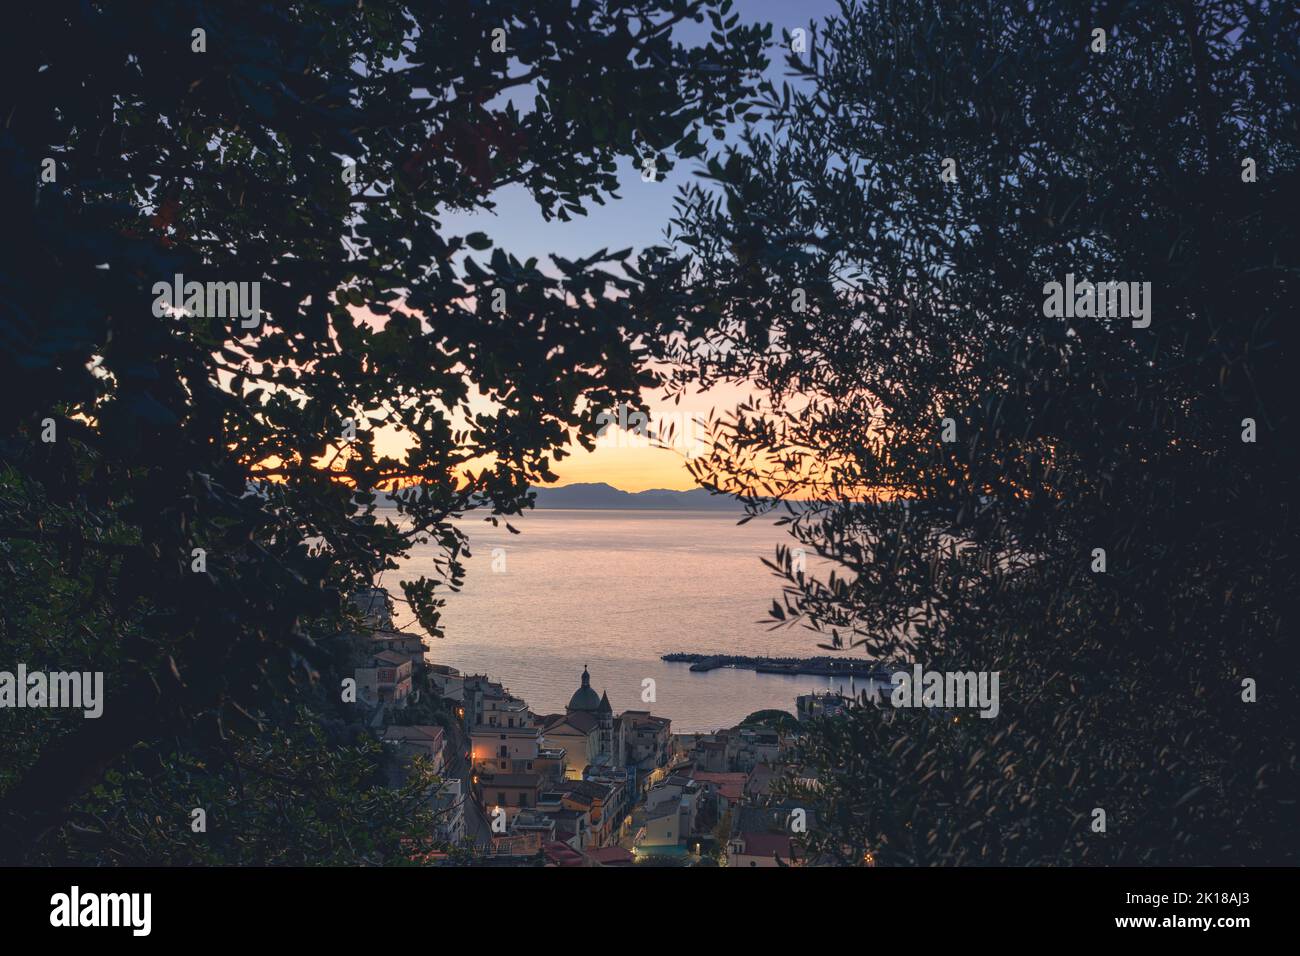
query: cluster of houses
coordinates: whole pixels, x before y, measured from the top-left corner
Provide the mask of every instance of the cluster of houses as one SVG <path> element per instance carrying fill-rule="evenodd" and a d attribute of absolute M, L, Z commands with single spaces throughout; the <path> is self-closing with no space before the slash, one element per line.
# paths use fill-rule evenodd
<path fill-rule="evenodd" d="M 411 759 L 422 757 L 444 781 L 432 799 L 439 819 L 435 840 L 467 849 L 474 861 L 497 864 L 545 862 L 557 866 L 630 865 L 643 858 L 694 862 L 706 856 L 730 866 L 802 865 L 796 838 L 812 825 L 811 812 L 772 792 L 798 738 L 797 730 L 748 725 L 707 734 L 672 734 L 669 720 L 641 709 L 616 713 L 606 693 L 597 694 L 585 667 L 563 713 L 541 714 L 486 675 L 463 675 L 455 668 L 426 662 L 420 637 L 393 629 L 388 593 L 376 587 L 352 597 L 367 626 L 359 636 L 355 676 L 358 700 L 372 708 L 367 720 L 382 741 L 394 749 L 395 782 Z M 425 687 L 456 715 L 453 726 L 402 725 L 396 716 L 418 699 Z M 806 695 L 797 701 L 800 720 L 836 713 L 846 701 L 833 695 Z"/>
<path fill-rule="evenodd" d="M 437 823 L 431 838 L 439 843 L 460 844 L 467 838 L 466 795 L 462 779 L 452 772 L 448 762 L 449 749 L 446 731 L 439 725 L 404 725 L 393 722 L 394 716 L 419 697 L 414 675 L 425 667 L 426 646 L 420 636 L 394 628 L 392 600 L 385 588 L 365 589 L 351 596 L 351 602 L 362 618 L 363 627 L 349 636 L 354 644 L 356 703 L 367 709 L 365 719 L 380 740 L 389 748 L 396 758 L 390 768 L 392 784 L 398 785 L 413 758 L 423 758 L 442 783 L 430 799 Z"/>
<path fill-rule="evenodd" d="M 760 725 L 738 727 L 707 734 L 683 735 L 679 738 L 683 764 L 677 778 L 687 778 L 696 783 L 712 820 L 718 821 L 713 835 L 718 842 L 718 856 L 727 866 L 752 867 L 798 866 L 806 864 L 797 840 L 815 824 L 815 812 L 803 801 L 787 796 L 776 784 L 781 780 L 807 788 L 816 787 L 815 779 L 793 769 L 793 751 L 800 737 L 797 731 Z M 660 839 L 660 832 L 652 830 L 652 839 Z"/>
<path fill-rule="evenodd" d="M 470 781 L 474 801 L 487 823 L 489 856 L 530 856 L 557 850 L 564 859 L 571 850 L 581 855 L 622 847 L 624 852 L 597 853 L 597 858 L 632 860 L 624 844 L 633 809 L 671 761 L 673 740 L 669 721 L 643 710 L 629 710 L 615 716 L 607 694 L 596 696 L 586 669 L 563 714 L 537 714 L 504 687 L 481 675 L 462 676 L 449 667 L 434 667 L 429 678 L 443 696 L 461 703 L 469 736 Z"/>

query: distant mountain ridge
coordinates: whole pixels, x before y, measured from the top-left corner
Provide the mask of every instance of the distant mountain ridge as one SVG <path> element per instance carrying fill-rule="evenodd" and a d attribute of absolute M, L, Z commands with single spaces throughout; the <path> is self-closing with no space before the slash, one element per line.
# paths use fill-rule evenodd
<path fill-rule="evenodd" d="M 714 495 L 703 489 L 680 491 L 653 489 L 635 493 L 623 491 L 605 483 L 576 483 L 563 486 L 535 488 L 537 509 L 560 509 L 688 510 L 728 511 L 739 512 L 742 507 L 728 495 Z"/>

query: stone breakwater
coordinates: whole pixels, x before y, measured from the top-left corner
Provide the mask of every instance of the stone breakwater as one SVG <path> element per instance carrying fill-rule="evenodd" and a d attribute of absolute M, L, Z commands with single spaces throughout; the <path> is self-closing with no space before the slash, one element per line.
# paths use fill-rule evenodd
<path fill-rule="evenodd" d="M 791 658 L 675 653 L 663 654 L 661 658 L 665 662 L 690 664 L 690 671 L 705 672 L 725 667 L 753 670 L 760 673 L 838 677 L 856 677 L 888 682 L 897 668 L 873 660 L 838 657 Z"/>

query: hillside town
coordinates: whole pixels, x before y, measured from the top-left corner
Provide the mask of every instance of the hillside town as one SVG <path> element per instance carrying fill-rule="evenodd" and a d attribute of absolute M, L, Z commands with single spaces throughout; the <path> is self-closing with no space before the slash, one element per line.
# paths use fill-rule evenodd
<path fill-rule="evenodd" d="M 417 757 L 437 775 L 438 785 L 430 797 L 438 819 L 434 852 L 420 852 L 417 861 L 431 865 L 668 866 L 710 865 L 752 867 L 806 865 L 797 838 L 815 823 L 815 811 L 779 794 L 776 782 L 785 779 L 803 793 L 816 787 L 815 779 L 802 777 L 792 765 L 801 720 L 836 714 L 853 701 L 833 693 L 800 695 L 795 704 L 798 718 L 781 711 L 761 711 L 736 727 L 708 733 L 672 733 L 670 720 L 643 709 L 616 711 L 606 692 L 597 693 L 587 668 L 575 677 L 576 688 L 562 713 L 540 713 L 486 674 L 470 674 L 426 660 L 427 647 L 418 635 L 393 628 L 392 599 L 383 588 L 371 588 L 352 597 L 365 626 L 348 636 L 355 648 L 357 701 L 369 730 L 390 749 L 390 782 L 400 786 Z"/>

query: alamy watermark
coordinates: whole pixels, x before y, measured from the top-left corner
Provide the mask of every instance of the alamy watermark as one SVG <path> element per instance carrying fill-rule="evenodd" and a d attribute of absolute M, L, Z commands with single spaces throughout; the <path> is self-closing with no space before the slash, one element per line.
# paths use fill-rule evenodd
<path fill-rule="evenodd" d="M 1128 318 L 1132 320 L 1132 328 L 1145 329 L 1151 324 L 1152 282 L 1124 282 L 1108 281 L 1095 284 L 1085 279 L 1076 283 L 1073 273 L 1067 273 L 1065 283 L 1050 281 L 1043 286 L 1044 295 L 1043 314 L 1049 318 Z"/>
<path fill-rule="evenodd" d="M 182 274 L 175 274 L 173 282 L 159 281 L 153 285 L 153 315 L 159 319 L 172 310 L 181 310 L 190 315 L 207 318 L 239 318 L 241 328 L 250 329 L 257 328 L 261 321 L 260 298 L 260 283 L 255 281 L 201 282 L 195 281 L 185 282 Z"/>
<path fill-rule="evenodd" d="M 981 718 L 994 719 L 1000 711 L 999 694 L 1000 671 L 981 671 L 953 672 L 925 671 L 920 664 L 915 664 L 912 672 L 898 671 L 892 675 L 891 703 L 897 708 L 923 707 L 940 709 L 979 708 Z"/>
<path fill-rule="evenodd" d="M 103 672 L 54 672 L 28 671 L 25 664 L 19 663 L 16 672 L 0 671 L 0 708 L 82 708 L 84 717 L 91 719 L 99 718 L 103 711 Z"/>
<path fill-rule="evenodd" d="M 68 893 L 56 893 L 51 898 L 50 925 L 57 928 L 100 927 L 129 927 L 135 937 L 148 936 L 151 931 L 151 892 L 118 893 L 82 893 L 77 885 L 73 885 Z"/>
<path fill-rule="evenodd" d="M 676 411 L 651 415 L 624 405 L 602 411 L 595 417 L 598 427 L 596 444 L 600 447 L 632 448 L 651 447 L 680 449 L 688 459 L 706 452 L 711 446 L 707 438 L 708 429 L 696 414 Z"/>

